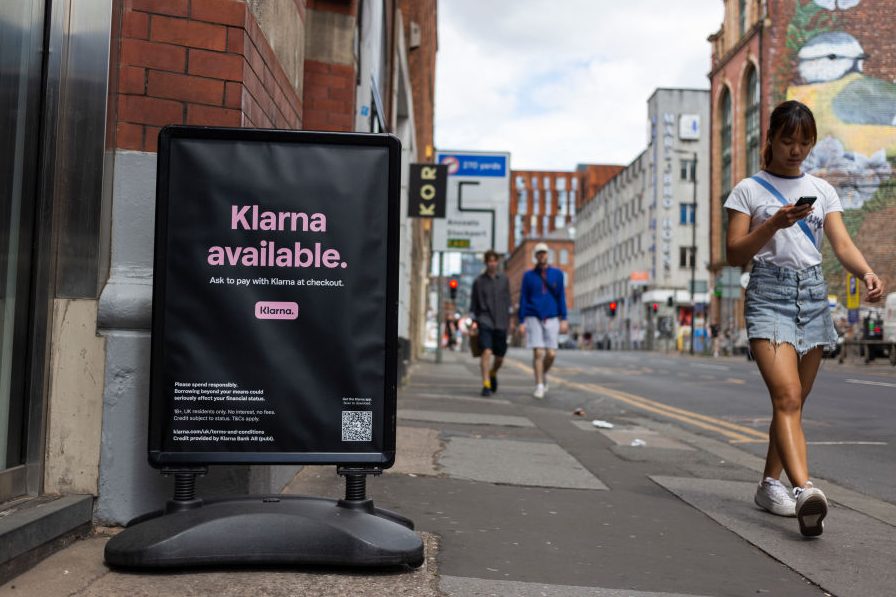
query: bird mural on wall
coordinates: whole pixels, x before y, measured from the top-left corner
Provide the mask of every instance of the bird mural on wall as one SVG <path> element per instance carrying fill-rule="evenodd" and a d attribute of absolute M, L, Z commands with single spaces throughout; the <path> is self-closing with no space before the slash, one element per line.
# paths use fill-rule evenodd
<path fill-rule="evenodd" d="M 838 9 L 845 10 L 857 6 L 861 0 L 814 0 L 816 4 L 828 10 L 833 10 Z"/>
<path fill-rule="evenodd" d="M 798 62 L 795 74 L 795 83 L 787 88 L 786 98 L 800 101 L 811 108 L 816 118 L 819 142 L 804 164 L 804 170 L 823 177 L 837 187 L 846 208 L 860 208 L 892 174 L 892 167 L 888 159 L 896 158 L 896 84 L 864 75 L 864 62 L 869 56 L 856 38 L 845 31 L 829 31 L 814 36 L 801 47 L 796 57 Z M 849 8 L 841 0 L 838 8 Z M 815 0 L 818 4 L 827 8 L 826 4 Z"/>
<path fill-rule="evenodd" d="M 808 105 L 815 114 L 819 130 L 819 139 L 829 135 L 841 140 L 847 150 L 869 155 L 883 148 L 890 157 L 896 155 L 896 84 L 864 75 L 863 64 L 868 57 L 859 42 L 851 35 L 844 31 L 822 33 L 810 39 L 799 51 L 797 73 L 802 84 L 788 87 L 787 99 L 796 99 Z"/>

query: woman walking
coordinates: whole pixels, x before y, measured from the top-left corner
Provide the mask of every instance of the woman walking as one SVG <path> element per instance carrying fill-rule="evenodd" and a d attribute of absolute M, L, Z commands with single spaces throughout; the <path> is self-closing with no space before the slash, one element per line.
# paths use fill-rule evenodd
<path fill-rule="evenodd" d="M 801 423 L 802 410 L 820 365 L 823 347 L 835 345 L 837 337 L 827 302 L 827 290 L 821 267 L 822 234 L 826 235 L 838 260 L 846 269 L 864 282 L 867 300 L 874 303 L 882 298 L 883 286 L 849 236 L 842 217 L 843 208 L 834 188 L 823 179 L 801 172 L 801 165 L 818 139 L 815 120 L 807 105 L 791 100 L 777 106 L 771 115 L 763 155 L 763 170 L 737 184 L 725 203 L 729 215 L 727 257 L 731 265 L 744 266 L 752 260 L 753 266 L 745 297 L 745 316 L 751 350 L 769 392 L 773 410 L 764 475 L 753 498 L 760 507 L 780 516 L 796 516 L 803 536 L 820 536 L 828 507 L 824 493 L 812 484 L 808 472 L 806 442 Z M 792 495 L 778 479 L 784 470 L 793 487 Z"/>

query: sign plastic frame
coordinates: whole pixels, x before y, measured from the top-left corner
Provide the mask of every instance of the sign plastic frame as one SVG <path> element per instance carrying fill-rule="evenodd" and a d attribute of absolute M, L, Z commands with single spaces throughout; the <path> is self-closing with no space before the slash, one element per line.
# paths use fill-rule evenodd
<path fill-rule="evenodd" d="M 221 464 L 296 464 L 376 466 L 389 469 L 394 463 L 395 455 L 397 400 L 397 360 L 399 225 L 400 212 L 401 144 L 398 138 L 390 134 L 341 133 L 259 129 L 205 127 L 176 125 L 163 128 L 159 135 L 156 197 L 152 324 L 149 403 L 148 458 L 150 465 L 157 468 L 168 467 Z M 162 381 L 162 366 L 165 337 L 164 302 L 168 262 L 166 216 L 169 210 L 170 158 L 171 142 L 176 139 L 253 142 L 267 142 L 381 147 L 387 150 L 389 158 L 386 245 L 387 262 L 386 275 L 385 329 L 384 396 L 382 412 L 383 450 L 379 452 L 244 452 L 221 451 L 179 452 L 162 450 L 165 417 L 170 415 Z"/>

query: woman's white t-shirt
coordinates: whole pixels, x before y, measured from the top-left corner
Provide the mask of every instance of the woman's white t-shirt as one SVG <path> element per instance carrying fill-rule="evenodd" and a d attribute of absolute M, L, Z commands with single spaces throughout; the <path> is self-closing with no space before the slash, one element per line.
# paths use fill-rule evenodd
<path fill-rule="evenodd" d="M 791 205 L 803 196 L 817 196 L 811 212 L 803 221 L 807 224 L 815 239 L 813 244 L 798 223 L 778 231 L 754 256 L 754 260 L 791 269 L 800 270 L 822 263 L 821 246 L 824 235 L 824 221 L 828 213 L 843 211 L 841 202 L 834 188 L 824 180 L 808 173 L 797 177 L 782 177 L 761 170 L 757 175 L 772 185 Z M 736 184 L 723 206 L 751 216 L 750 232 L 772 217 L 784 205 L 758 182 L 749 177 Z"/>

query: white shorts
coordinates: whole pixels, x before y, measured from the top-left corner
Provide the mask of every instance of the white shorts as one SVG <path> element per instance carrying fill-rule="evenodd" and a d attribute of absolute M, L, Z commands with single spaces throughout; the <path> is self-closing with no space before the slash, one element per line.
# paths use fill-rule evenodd
<path fill-rule="evenodd" d="M 557 349 L 560 324 L 559 317 L 554 317 L 543 321 L 536 317 L 531 316 L 527 316 L 524 321 L 526 328 L 526 348 L 540 348 Z"/>

